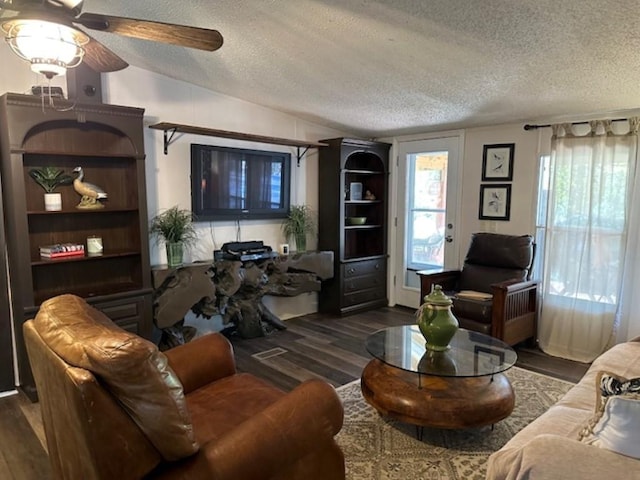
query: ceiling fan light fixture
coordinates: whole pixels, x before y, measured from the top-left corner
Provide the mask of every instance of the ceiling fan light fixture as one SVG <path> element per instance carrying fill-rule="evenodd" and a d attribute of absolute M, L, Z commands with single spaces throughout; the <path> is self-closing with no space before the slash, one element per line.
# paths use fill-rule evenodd
<path fill-rule="evenodd" d="M 36 19 L 12 19 L 1 24 L 6 40 L 17 55 L 31 63 L 31 68 L 34 72 L 43 74 L 48 78 L 58 75 L 64 75 L 67 68 L 75 67 L 81 63 L 84 52 L 83 46 L 89 42 L 89 37 L 80 31 L 65 25 Z"/>

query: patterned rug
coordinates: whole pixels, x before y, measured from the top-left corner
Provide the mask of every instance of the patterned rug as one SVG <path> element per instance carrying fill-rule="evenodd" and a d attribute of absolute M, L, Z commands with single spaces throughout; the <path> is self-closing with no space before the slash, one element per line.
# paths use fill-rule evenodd
<path fill-rule="evenodd" d="M 512 383 L 516 396 L 516 406 L 511 416 L 495 425 L 492 432 L 491 427 L 462 430 L 442 430 L 425 428 L 422 441 L 416 440 L 416 426 L 382 418 L 362 397 L 359 380 L 339 388 L 338 392 L 344 404 L 346 422 L 336 438 L 345 455 L 348 480 L 484 480 L 488 456 L 502 446 L 517 432 L 544 412 L 567 392 L 573 384 L 526 370 L 514 367 L 505 373 Z"/>

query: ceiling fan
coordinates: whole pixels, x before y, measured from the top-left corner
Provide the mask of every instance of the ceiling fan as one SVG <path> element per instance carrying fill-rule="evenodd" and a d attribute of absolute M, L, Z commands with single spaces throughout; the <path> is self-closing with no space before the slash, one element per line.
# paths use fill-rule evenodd
<path fill-rule="evenodd" d="M 99 42 L 80 29 L 78 25 L 91 30 L 114 33 L 126 36 L 208 51 L 215 51 L 223 45 L 223 37 L 217 30 L 93 13 L 82 13 L 84 0 L 0 0 L 0 26 L 10 47 L 21 57 L 31 62 L 33 70 L 50 78 L 84 62 L 96 72 L 112 72 L 126 68 L 128 63 Z M 5 17 L 5 12 L 16 12 L 16 15 Z M 54 46 L 58 47 L 61 53 L 53 53 Z"/>

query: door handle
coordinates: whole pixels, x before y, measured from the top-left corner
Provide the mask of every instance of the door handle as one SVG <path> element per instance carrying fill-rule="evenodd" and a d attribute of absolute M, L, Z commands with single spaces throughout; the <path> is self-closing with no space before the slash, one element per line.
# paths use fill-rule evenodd
<path fill-rule="evenodd" d="M 453 241 L 453 237 L 450 235 L 448 235 L 445 237 L 445 241 L 448 243 L 452 243 Z"/>

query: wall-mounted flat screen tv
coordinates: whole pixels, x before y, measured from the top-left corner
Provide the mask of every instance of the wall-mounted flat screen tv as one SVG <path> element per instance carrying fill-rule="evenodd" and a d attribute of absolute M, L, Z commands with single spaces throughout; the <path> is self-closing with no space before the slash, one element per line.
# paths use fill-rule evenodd
<path fill-rule="evenodd" d="M 191 155 L 192 209 L 197 221 L 283 218 L 288 215 L 290 204 L 291 155 L 287 153 L 191 144 Z"/>

